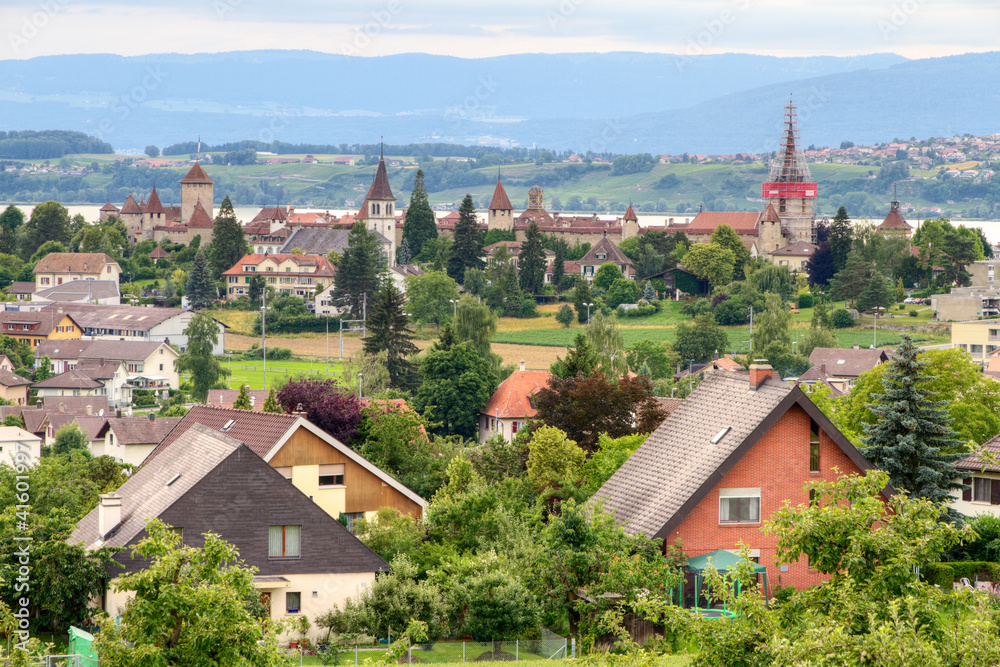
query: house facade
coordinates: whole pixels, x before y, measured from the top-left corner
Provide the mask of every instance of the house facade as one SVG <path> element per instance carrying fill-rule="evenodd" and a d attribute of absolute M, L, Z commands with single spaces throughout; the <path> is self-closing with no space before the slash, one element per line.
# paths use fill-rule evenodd
<path fill-rule="evenodd" d="M 952 490 L 950 507 L 963 515 L 972 517 L 984 514 L 1000 516 L 1000 436 L 996 436 L 982 445 L 979 451 L 956 463 L 955 468 L 964 475 L 962 482 L 969 487 L 964 490 Z"/>
<path fill-rule="evenodd" d="M 129 383 L 137 388 L 150 389 L 178 389 L 180 377 L 174 367 L 174 362 L 180 355 L 167 343 L 135 341 L 77 340 L 72 341 L 42 341 L 35 352 L 35 366 L 39 366 L 44 358 L 48 357 L 50 373 L 58 374 L 75 369 L 81 361 L 119 360 L 125 363 Z"/>
<path fill-rule="evenodd" d="M 132 401 L 132 387 L 129 383 L 125 364 L 119 360 L 87 360 L 79 363 L 74 369 L 32 384 L 40 398 L 73 397 L 106 397 L 110 407 L 117 408 L 129 406 Z"/>
<path fill-rule="evenodd" d="M 548 370 L 525 370 L 525 362 L 521 360 L 519 369 L 502 382 L 481 411 L 479 423 L 479 441 L 481 445 L 495 435 L 500 435 L 508 441 L 512 441 L 518 430 L 526 425 L 528 419 L 534 417 L 536 413 L 532 397 L 536 392 L 546 386 L 551 376 Z"/>
<path fill-rule="evenodd" d="M 632 262 L 618 248 L 605 234 L 577 263 L 581 274 L 588 282 L 592 282 L 596 273 L 600 266 L 606 263 L 612 263 L 620 269 L 625 278 L 634 278 L 634 270 Z"/>
<path fill-rule="evenodd" d="M 280 295 L 298 296 L 308 300 L 313 298 L 318 289 L 331 285 L 337 270 L 324 255 L 273 254 L 250 254 L 245 256 L 233 267 L 223 273 L 226 289 L 227 301 L 249 296 L 251 279 L 259 275 L 263 277 L 266 285 L 270 286 Z"/>
<path fill-rule="evenodd" d="M 61 340 L 80 339 L 83 334 L 83 328 L 70 313 L 51 311 L 40 311 L 28 312 L 12 311 L 0 311 L 0 334 L 7 335 L 35 349 L 41 341 L 50 340 Z"/>
<path fill-rule="evenodd" d="M 84 280 L 106 280 L 119 282 L 121 269 L 117 262 L 109 256 L 103 253 L 49 253 L 36 264 L 33 271 L 35 277 L 36 291 L 42 290 L 73 281 Z"/>

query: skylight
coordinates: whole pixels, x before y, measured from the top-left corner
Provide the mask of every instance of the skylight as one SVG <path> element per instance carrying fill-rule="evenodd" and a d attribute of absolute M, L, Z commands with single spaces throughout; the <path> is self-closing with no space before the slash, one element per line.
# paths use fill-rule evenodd
<path fill-rule="evenodd" d="M 223 432 L 227 432 L 234 424 L 236 420 L 230 419 L 224 424 L 220 430 Z"/>
<path fill-rule="evenodd" d="M 718 444 L 725 435 L 730 431 L 732 427 L 727 426 L 718 432 L 711 440 L 711 444 Z"/>

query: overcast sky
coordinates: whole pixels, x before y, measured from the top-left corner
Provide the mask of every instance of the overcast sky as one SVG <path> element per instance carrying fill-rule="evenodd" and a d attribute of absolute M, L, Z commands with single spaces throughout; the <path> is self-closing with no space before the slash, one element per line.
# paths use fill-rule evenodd
<path fill-rule="evenodd" d="M 654 0 L 128 0 L 2 0 L 0 23 L 5 33 L 0 50 L 0 59 L 76 53 L 113 53 L 125 55 L 171 52 L 189 53 L 260 49 L 301 49 L 371 56 L 410 52 L 422 52 L 470 58 L 529 52 L 639 51 L 673 53 L 710 53 L 743 52 L 774 55 L 851 55 L 886 52 L 917 58 L 997 49 L 1000 3 L 994 0 Z"/>

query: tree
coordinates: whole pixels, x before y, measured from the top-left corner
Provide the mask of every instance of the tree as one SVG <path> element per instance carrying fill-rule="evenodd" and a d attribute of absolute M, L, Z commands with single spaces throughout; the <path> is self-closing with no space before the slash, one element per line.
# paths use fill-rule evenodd
<path fill-rule="evenodd" d="M 831 294 L 834 299 L 850 299 L 852 309 L 855 304 L 855 300 L 869 283 L 872 266 L 857 252 L 851 252 L 847 258 L 845 267 L 834 276 L 830 282 Z"/>
<path fill-rule="evenodd" d="M 573 294 L 573 302 L 577 315 L 578 323 L 582 324 L 586 324 L 589 316 L 589 307 L 585 304 L 592 303 L 591 291 L 589 282 L 584 277 L 578 277 L 576 285 Z"/>
<path fill-rule="evenodd" d="M 462 201 L 459 211 L 459 218 L 455 226 L 451 251 L 447 259 L 447 273 L 457 282 L 461 283 L 464 279 L 466 268 L 482 269 L 484 265 L 482 258 L 482 232 L 480 231 L 472 196 L 468 193 Z"/>
<path fill-rule="evenodd" d="M 375 233 L 368 230 L 363 222 L 356 222 L 351 229 L 348 238 L 348 246 L 341 257 L 334 280 L 334 288 L 331 294 L 332 301 L 338 306 L 350 309 L 352 319 L 363 319 L 366 304 L 374 300 L 375 293 L 379 286 L 379 274 L 384 264 L 381 251 Z"/>
<path fill-rule="evenodd" d="M 485 296 L 488 285 L 488 280 L 484 270 L 472 268 L 467 268 L 465 273 L 463 286 L 466 292 L 474 296 Z"/>
<path fill-rule="evenodd" d="M 608 306 L 612 308 L 616 308 L 622 304 L 636 304 L 640 297 L 640 291 L 638 285 L 634 280 L 622 278 L 614 281 L 611 286 L 606 295 L 605 301 Z"/>
<path fill-rule="evenodd" d="M 521 289 L 530 294 L 538 294 L 542 289 L 547 266 L 545 251 L 542 242 L 542 236 L 536 221 L 532 220 L 527 229 L 518 257 L 519 280 Z"/>
<path fill-rule="evenodd" d="M 183 333 L 188 339 L 186 350 L 174 363 L 177 372 L 189 374 L 192 384 L 191 395 L 197 402 L 204 402 L 210 389 L 217 383 L 222 371 L 221 364 L 212 356 L 218 341 L 218 326 L 215 320 L 202 313 L 196 313 Z"/>
<path fill-rule="evenodd" d="M 591 497 L 625 462 L 647 439 L 648 434 L 635 434 L 613 439 L 602 433 L 598 440 L 598 448 L 584 465 L 584 482 L 586 494 Z"/>
<path fill-rule="evenodd" d="M 197 310 L 210 306 L 217 296 L 217 289 L 213 281 L 208 263 L 203 252 L 199 250 L 195 256 L 185 287 L 185 292 L 191 307 Z"/>
<path fill-rule="evenodd" d="M 792 353 L 792 346 L 789 325 L 791 318 L 791 313 L 783 299 L 776 294 L 768 293 L 765 298 L 765 307 L 763 311 L 755 313 L 753 333 L 751 343 L 752 348 L 751 355 L 755 359 L 767 359 L 776 369 L 784 370 L 788 359 Z"/>
<path fill-rule="evenodd" d="M 358 433 L 358 427 L 361 421 L 361 403 L 357 396 L 343 391 L 333 379 L 327 378 L 322 380 L 308 379 L 291 380 L 279 391 L 276 398 L 286 413 L 304 411 L 307 419 L 329 433 L 340 442 L 347 444 L 351 442 Z"/>
<path fill-rule="evenodd" d="M 379 286 L 372 304 L 367 323 L 368 334 L 364 341 L 364 350 L 368 354 L 386 353 L 386 363 L 392 387 L 405 389 L 411 387 L 413 380 L 413 364 L 406 358 L 417 352 L 418 348 L 412 342 L 412 330 L 408 328 L 410 316 L 404 312 L 406 301 L 404 294 L 397 288 L 391 278 L 385 277 Z"/>
<path fill-rule="evenodd" d="M 877 308 L 886 309 L 890 307 L 894 301 L 895 296 L 895 292 L 890 281 L 879 272 L 875 271 L 867 283 L 864 289 L 858 297 L 857 302 L 857 307 L 859 311 L 873 311 Z"/>
<path fill-rule="evenodd" d="M 497 316 L 485 305 L 468 296 L 461 298 L 457 307 L 453 330 L 455 342 L 471 341 L 481 356 L 488 356 L 492 354 L 491 342 L 497 330 Z"/>
<path fill-rule="evenodd" d="M 818 245 L 815 251 L 806 262 L 806 269 L 810 282 L 816 285 L 828 285 L 835 272 L 830 242 L 824 241 Z"/>
<path fill-rule="evenodd" d="M 562 304 L 556 314 L 555 318 L 558 323 L 564 325 L 567 329 L 574 318 L 573 308 L 566 304 Z"/>
<path fill-rule="evenodd" d="M 652 386 L 648 378 L 641 376 L 626 376 L 614 381 L 598 370 L 588 376 L 578 374 L 562 378 L 554 375 L 535 395 L 536 421 L 562 430 L 582 448 L 593 452 L 600 432 L 616 437 L 654 430 L 665 418 L 652 393 Z"/>
<path fill-rule="evenodd" d="M 724 224 L 717 226 L 710 237 L 709 243 L 714 243 L 723 248 L 730 250 L 733 254 L 734 261 L 733 268 L 733 276 L 737 279 L 744 277 L 744 266 L 750 261 L 751 257 L 750 252 L 739 236 L 730 226 Z"/>
<path fill-rule="evenodd" d="M 25 220 L 24 213 L 17 207 L 13 205 L 9 205 L 0 215 L 0 227 L 15 232 L 24 224 Z"/>
<path fill-rule="evenodd" d="M 35 264 L 46 256 L 51 253 L 67 253 L 67 246 L 58 241 L 45 241 L 28 260 L 30 264 Z"/>
<path fill-rule="evenodd" d="M 241 383 L 238 395 L 234 402 L 232 407 L 235 409 L 250 410 L 252 409 L 248 386 Z"/>
<path fill-rule="evenodd" d="M 217 279 L 226 271 L 235 266 L 249 251 L 249 247 L 244 231 L 235 214 L 229 197 L 227 195 L 220 205 L 219 212 L 215 219 L 210 254 L 210 258 L 213 275 Z"/>
<path fill-rule="evenodd" d="M 72 234 L 68 210 L 58 202 L 52 201 L 46 201 L 35 207 L 27 223 L 18 230 L 18 241 L 19 253 L 22 259 L 30 258 L 45 241 L 55 241 L 67 246 L 72 238 Z"/>
<path fill-rule="evenodd" d="M 725 330 L 716 324 L 710 311 L 696 316 L 692 325 L 682 321 L 677 327 L 674 348 L 681 361 L 693 360 L 694 363 L 702 363 L 712 359 L 716 350 L 723 354 L 728 347 L 728 336 Z"/>
<path fill-rule="evenodd" d="M 840 206 L 830 225 L 829 239 L 830 247 L 830 254 L 833 267 L 833 275 L 843 271 L 847 264 L 847 259 L 853 245 L 853 231 L 845 206 Z"/>
<path fill-rule="evenodd" d="M 713 288 L 727 284 L 732 281 L 734 274 L 735 257 L 732 251 L 715 243 L 699 244 L 694 245 L 689 249 L 684 258 L 684 266 L 695 274 L 698 278 L 708 281 Z"/>
<path fill-rule="evenodd" d="M 426 531 L 411 515 L 387 506 L 378 509 L 372 519 L 359 519 L 355 525 L 356 533 L 361 541 L 384 560 L 389 563 L 399 554 L 412 558 L 417 551 L 420 544 L 426 537 Z"/>
<path fill-rule="evenodd" d="M 144 153 L 149 157 L 154 158 L 159 157 L 160 153 L 160 149 L 154 145 L 147 145 L 144 150 Z"/>
<path fill-rule="evenodd" d="M 422 169 L 418 169 L 416 173 L 408 207 L 406 211 L 403 229 L 403 242 L 409 249 L 410 256 L 414 257 L 420 254 L 426 241 L 436 239 L 438 235 L 435 217 L 429 203 L 426 188 L 424 182 L 424 173 Z"/>
<path fill-rule="evenodd" d="M 248 285 L 248 299 L 251 304 L 256 304 L 261 301 L 266 288 L 266 284 L 264 276 L 260 275 L 255 275 L 250 277 Z"/>
<path fill-rule="evenodd" d="M 420 368 L 422 382 L 413 401 L 414 408 L 434 424 L 431 429 L 443 435 L 457 434 L 466 439 L 476 439 L 478 434 L 479 414 L 497 387 L 498 380 L 489 359 L 480 354 L 473 342 L 466 341 L 452 345 L 449 349 L 430 349 L 426 354 Z"/>
<path fill-rule="evenodd" d="M 562 285 L 565 274 L 566 248 L 565 242 L 560 242 L 555 244 L 553 264 L 552 283 L 557 293 L 563 290 Z M 1 248 L 0 252 L 5 252 Z"/>
<path fill-rule="evenodd" d="M 74 420 L 61 427 L 56 433 L 54 442 L 52 446 L 52 455 L 58 455 L 69 456 L 76 453 L 80 453 L 90 458 L 89 442 L 79 425 Z"/>
<path fill-rule="evenodd" d="M 532 432 L 527 463 L 527 476 L 537 493 L 545 496 L 565 486 L 579 486 L 587 453 L 582 449 L 562 431 L 557 428 L 543 426 Z"/>
<path fill-rule="evenodd" d="M 607 291 L 615 281 L 624 278 L 620 268 L 612 262 L 607 262 L 599 266 L 594 276 L 593 286 Z"/>
<path fill-rule="evenodd" d="M 453 301 L 458 301 L 459 297 L 458 284 L 445 273 L 440 271 L 431 271 L 421 275 L 411 275 L 406 277 L 406 296 L 409 307 L 416 321 L 422 323 L 434 323 L 439 332 L 442 324 L 451 321 L 456 311 L 456 307 Z"/>
<path fill-rule="evenodd" d="M 466 600 L 462 630 L 468 635 L 493 641 L 493 651 L 477 656 L 475 660 L 510 660 L 510 653 L 501 650 L 503 640 L 518 637 L 538 626 L 539 608 L 531 593 L 515 572 L 491 569 L 470 579 L 465 585 Z"/>
<path fill-rule="evenodd" d="M 812 326 L 803 338 L 799 352 L 803 356 L 808 358 L 814 348 L 834 348 L 838 347 L 838 342 L 836 336 L 832 330 L 826 327 L 820 327 Z"/>
<path fill-rule="evenodd" d="M 274 388 L 272 387 L 269 391 L 261 411 L 268 413 L 279 413 L 284 412 L 277 400 Z"/>
<path fill-rule="evenodd" d="M 625 353 L 624 336 L 618 325 L 617 317 L 613 314 L 606 318 L 601 312 L 597 312 L 587 327 L 586 334 L 587 342 L 597 362 L 598 368 L 610 378 L 616 378 L 628 373 L 628 366 Z"/>
<path fill-rule="evenodd" d="M 888 362 L 883 381 L 883 393 L 872 395 L 876 402 L 868 406 L 876 418 L 874 424 L 865 424 L 862 453 L 874 466 L 889 473 L 889 482 L 896 490 L 906 490 L 913 498 L 925 498 L 938 505 L 949 503 L 951 490 L 965 489 L 955 468 L 955 463 L 965 457 L 965 453 L 945 453 L 957 449 L 963 444 L 951 427 L 948 413 L 944 408 L 946 402 L 936 400 L 936 394 L 920 386 L 932 379 L 922 373 L 927 364 L 918 358 L 918 350 L 908 335 L 904 335 L 894 357 Z"/>
<path fill-rule="evenodd" d="M 211 533 L 205 534 L 203 548 L 182 545 L 181 534 L 153 518 L 147 524 L 145 537 L 134 549 L 133 554 L 150 561 L 148 567 L 118 578 L 113 586 L 117 592 L 134 592 L 116 622 L 102 622 L 102 630 L 94 644 L 102 663 L 131 667 L 151 664 L 164 665 L 197 665 L 277 667 L 286 663 L 284 651 L 279 645 L 272 625 L 252 615 L 247 607 L 247 600 L 256 600 L 259 596 L 253 582 L 255 570 L 241 565 L 236 548 Z"/>
<path fill-rule="evenodd" d="M 651 379 L 655 380 L 662 379 L 670 375 L 676 365 L 677 356 L 667 342 L 659 342 L 648 339 L 641 339 L 629 346 L 626 353 L 626 358 L 629 368 L 635 373 L 644 365 L 649 369 Z"/>

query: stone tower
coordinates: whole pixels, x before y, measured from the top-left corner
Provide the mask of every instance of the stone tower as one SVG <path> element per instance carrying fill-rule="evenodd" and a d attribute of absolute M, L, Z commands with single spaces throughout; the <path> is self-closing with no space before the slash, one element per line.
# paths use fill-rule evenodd
<path fill-rule="evenodd" d="M 630 201 L 630 203 L 627 210 L 621 220 L 621 242 L 636 235 L 639 233 L 639 225 L 637 216 Z"/>
<path fill-rule="evenodd" d="M 811 181 L 811 175 L 803 155 L 798 149 L 798 133 L 795 104 L 790 101 L 785 111 L 784 132 L 780 153 L 772 163 L 769 181 L 762 185 L 762 197 L 774 207 L 788 236 L 788 243 L 802 241 L 813 243 L 815 218 L 813 201 L 817 196 L 817 184 Z"/>
<path fill-rule="evenodd" d="M 133 244 L 142 239 L 138 238 L 139 233 L 142 227 L 143 217 L 143 212 L 131 192 L 127 197 L 119 213 L 120 218 L 126 227 L 129 242 Z"/>
<path fill-rule="evenodd" d="M 498 178 L 495 190 L 488 211 L 488 230 L 492 230 L 513 231 L 513 207 L 500 180 L 499 169 L 498 171 Z"/>
<path fill-rule="evenodd" d="M 389 241 L 388 252 L 388 266 L 393 268 L 396 264 L 396 223 L 394 206 L 396 199 L 391 190 L 383 157 L 381 155 L 375 177 L 357 217 L 365 221 L 368 229 L 379 233 Z"/>
<path fill-rule="evenodd" d="M 153 230 L 155 226 L 166 225 L 166 212 L 159 198 L 155 185 L 154 184 L 149 200 L 144 204 L 143 211 L 142 220 L 139 231 L 136 237 L 137 241 L 141 241 L 154 238 Z"/>
<path fill-rule="evenodd" d="M 788 244 L 782 233 L 782 221 L 773 204 L 769 202 L 760 216 L 758 222 L 758 234 L 759 250 L 761 254 L 768 255 L 772 252 Z"/>
<path fill-rule="evenodd" d="M 213 210 L 214 196 L 214 182 L 207 174 L 197 161 L 191 168 L 185 177 L 180 181 L 181 189 L 181 222 L 187 224 L 194 212 L 196 202 L 200 201 L 208 216 L 214 218 Z"/>

